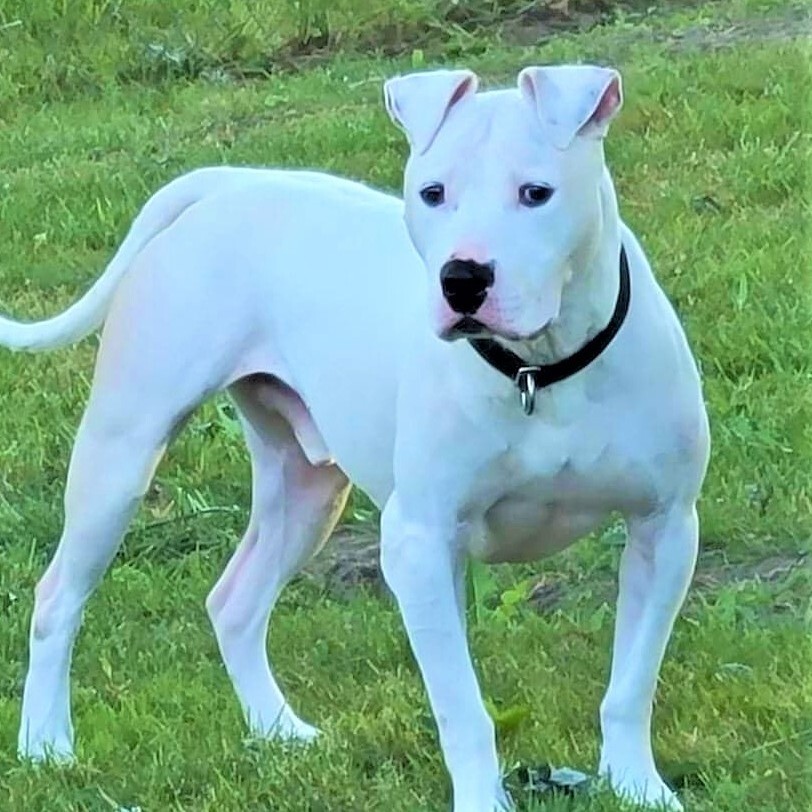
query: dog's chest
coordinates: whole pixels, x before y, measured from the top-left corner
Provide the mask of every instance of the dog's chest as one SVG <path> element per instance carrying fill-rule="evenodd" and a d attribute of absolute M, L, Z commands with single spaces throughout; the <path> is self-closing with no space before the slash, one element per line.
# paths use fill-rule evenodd
<path fill-rule="evenodd" d="M 488 477 L 492 485 L 491 497 L 482 517 L 480 532 L 473 535 L 471 553 L 477 557 L 492 561 L 514 561 L 529 560 L 556 552 L 594 529 L 614 510 L 643 509 L 653 497 L 648 468 L 634 452 L 634 448 L 608 426 L 591 424 L 528 433 L 523 442 L 513 443 L 494 461 L 493 475 Z"/>

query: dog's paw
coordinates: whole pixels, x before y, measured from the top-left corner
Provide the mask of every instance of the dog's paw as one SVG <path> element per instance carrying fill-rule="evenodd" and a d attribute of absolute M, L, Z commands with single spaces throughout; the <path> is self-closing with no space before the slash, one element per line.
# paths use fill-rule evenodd
<path fill-rule="evenodd" d="M 290 743 L 308 744 L 314 741 L 321 733 L 319 729 L 301 720 L 292 713 L 290 716 L 283 719 L 274 727 L 271 734 L 273 738 Z"/>
<path fill-rule="evenodd" d="M 516 808 L 510 795 L 499 782 L 495 794 L 488 793 L 487 799 L 481 795 L 477 796 L 475 801 L 470 798 L 459 798 L 455 797 L 453 812 L 516 812 Z"/>
<path fill-rule="evenodd" d="M 290 708 L 286 707 L 274 719 L 272 723 L 263 725 L 251 725 L 251 736 L 259 739 L 269 741 L 278 741 L 293 744 L 310 744 L 322 733 L 319 729 L 303 721 Z"/>
<path fill-rule="evenodd" d="M 626 770 L 621 773 L 609 771 L 605 776 L 611 788 L 616 795 L 635 804 L 670 812 L 682 812 L 683 807 L 676 795 L 665 783 L 656 772 L 649 773 Z"/>
<path fill-rule="evenodd" d="M 75 763 L 75 756 L 72 743 L 69 738 L 61 737 L 37 739 L 25 739 L 21 737 L 18 743 L 17 757 L 22 761 L 28 761 L 36 763 L 48 763 L 63 766 L 69 766 Z"/>

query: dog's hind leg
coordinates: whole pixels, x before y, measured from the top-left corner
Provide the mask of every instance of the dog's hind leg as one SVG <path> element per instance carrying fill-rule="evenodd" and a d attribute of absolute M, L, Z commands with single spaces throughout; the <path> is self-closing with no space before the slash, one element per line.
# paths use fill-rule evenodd
<path fill-rule="evenodd" d="M 260 378 L 242 380 L 230 390 L 240 411 L 251 456 L 253 479 L 252 508 L 248 528 L 239 546 L 209 596 L 206 603 L 226 669 L 232 681 L 251 732 L 262 737 L 311 740 L 318 731 L 298 718 L 288 705 L 270 670 L 266 647 L 267 629 L 271 611 L 282 588 L 327 538 L 341 512 L 350 487 L 347 478 L 334 464 L 314 465 L 307 458 L 288 421 L 267 404 L 280 384 Z"/>
<path fill-rule="evenodd" d="M 75 441 L 66 488 L 64 527 L 57 551 L 35 591 L 35 603 L 30 632 L 30 659 L 24 690 L 22 716 L 18 746 L 21 756 L 39 759 L 50 757 L 64 759 L 72 757 L 73 739 L 69 702 L 69 675 L 72 645 L 80 624 L 84 605 L 113 558 L 128 523 L 149 481 L 151 473 L 159 458 L 170 426 L 147 421 L 141 425 L 125 427 L 108 420 L 100 420 L 97 412 L 89 408 Z"/>
<path fill-rule="evenodd" d="M 76 438 L 69 468 L 64 503 L 64 525 L 57 551 L 36 588 L 30 635 L 30 661 L 25 683 L 18 746 L 21 756 L 36 758 L 70 758 L 74 751 L 69 702 L 69 672 L 73 642 L 80 624 L 83 608 L 114 556 L 165 447 L 186 417 L 207 395 L 228 383 L 228 376 L 243 341 L 238 320 L 225 294 L 218 299 L 219 321 L 202 312 L 207 292 L 161 280 L 162 268 L 149 272 L 125 279 L 126 295 L 117 299 L 109 315 L 97 361 L 91 396 Z"/>

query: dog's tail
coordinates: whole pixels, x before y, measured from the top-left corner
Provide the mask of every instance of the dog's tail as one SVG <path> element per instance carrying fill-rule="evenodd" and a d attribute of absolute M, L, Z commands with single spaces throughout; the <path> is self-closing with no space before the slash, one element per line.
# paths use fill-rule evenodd
<path fill-rule="evenodd" d="M 38 322 L 20 322 L 0 316 L 0 345 L 15 350 L 42 351 L 58 348 L 83 338 L 102 324 L 118 285 L 136 256 L 154 237 L 167 228 L 187 209 L 206 195 L 211 188 L 211 176 L 217 171 L 198 170 L 182 176 L 163 187 L 149 199 L 137 216 L 119 249 L 103 273 L 82 298 L 58 315 Z"/>

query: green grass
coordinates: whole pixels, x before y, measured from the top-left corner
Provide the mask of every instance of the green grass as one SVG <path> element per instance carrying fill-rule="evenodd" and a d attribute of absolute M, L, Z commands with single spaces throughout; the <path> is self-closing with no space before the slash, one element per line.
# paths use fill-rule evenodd
<path fill-rule="evenodd" d="M 649 4 L 643 0 L 539 0 L 531 5 L 524 0 L 297 0 L 286 2 L 272 0 L 186 0 L 176 3 L 157 3 L 151 0 L 77 0 L 53 2 L 6 0 L 0 7 L 0 54 L 4 68 L 0 81 L 0 101 L 29 96 L 50 100 L 103 95 L 112 84 L 161 83 L 186 77 L 219 81 L 231 76 L 260 76 L 293 69 L 305 62 L 322 61 L 337 49 L 380 55 L 406 54 L 418 48 L 444 52 L 481 49 L 487 42 L 478 35 L 485 29 L 490 39 L 495 31 L 517 31 L 534 26 L 541 19 L 560 28 L 577 20 L 596 21 L 614 16 L 618 9 L 644 14 Z"/>
<path fill-rule="evenodd" d="M 406 146 L 380 109 L 380 79 L 448 52 L 492 83 L 510 82 L 525 63 L 576 59 L 609 61 L 623 70 L 627 102 L 607 147 L 625 218 L 642 238 L 659 277 L 678 309 L 702 367 L 713 432 L 713 458 L 702 503 L 702 576 L 677 627 L 658 690 L 655 746 L 667 772 L 688 784 L 682 793 L 692 811 L 800 810 L 812 807 L 812 637 L 812 575 L 800 557 L 812 546 L 812 284 L 809 267 L 810 157 L 807 43 L 796 37 L 805 6 L 762 0 L 732 0 L 667 16 L 620 17 L 612 25 L 520 49 L 494 33 L 436 32 L 438 2 L 336 3 L 331 30 L 348 30 L 337 53 L 318 66 L 261 77 L 253 69 L 297 38 L 297 16 L 280 4 L 189 4 L 183 16 L 144 3 L 3 4 L 0 26 L 0 236 L 0 307 L 21 316 L 42 316 L 64 307 L 96 277 L 149 192 L 187 168 L 222 162 L 321 167 L 397 189 Z M 72 438 L 86 398 L 96 341 L 47 356 L 0 355 L 0 551 L 0 810 L 105 810 L 138 805 L 142 810 L 425 811 L 441 808 L 448 791 L 428 707 L 396 613 L 388 601 L 363 592 L 338 600 L 315 578 L 301 578 L 283 594 L 269 643 L 277 671 L 296 708 L 326 731 L 324 739 L 306 753 L 245 743 L 242 721 L 205 618 L 202 601 L 244 526 L 250 486 L 246 455 L 226 413 L 214 403 L 202 410 L 170 451 L 121 556 L 89 608 L 74 660 L 74 705 L 80 766 L 67 770 L 19 765 L 14 753 L 32 588 L 59 536 L 61 491 Z M 614 524 L 601 535 L 533 568 L 498 568 L 483 602 L 498 603 L 501 591 L 531 575 L 563 590 L 560 600 L 541 614 L 523 603 L 511 611 L 478 611 L 471 638 L 486 694 L 498 709 L 528 708 L 516 726 L 500 732 L 504 763 L 549 761 L 591 770 L 597 758 L 596 711 L 609 664 L 611 582 L 620 549 Z M 180 19 L 212 58 L 201 70 L 137 71 L 150 41 L 173 49 Z M 382 8 L 406 22 L 395 59 L 354 53 L 381 24 Z M 543 804 L 544 810 L 618 810 L 618 802 L 604 796 Z M 346 520 L 370 522 L 368 506 L 356 495 Z M 248 31 L 227 61 L 222 31 Z M 769 574 L 761 562 L 791 563 Z"/>

